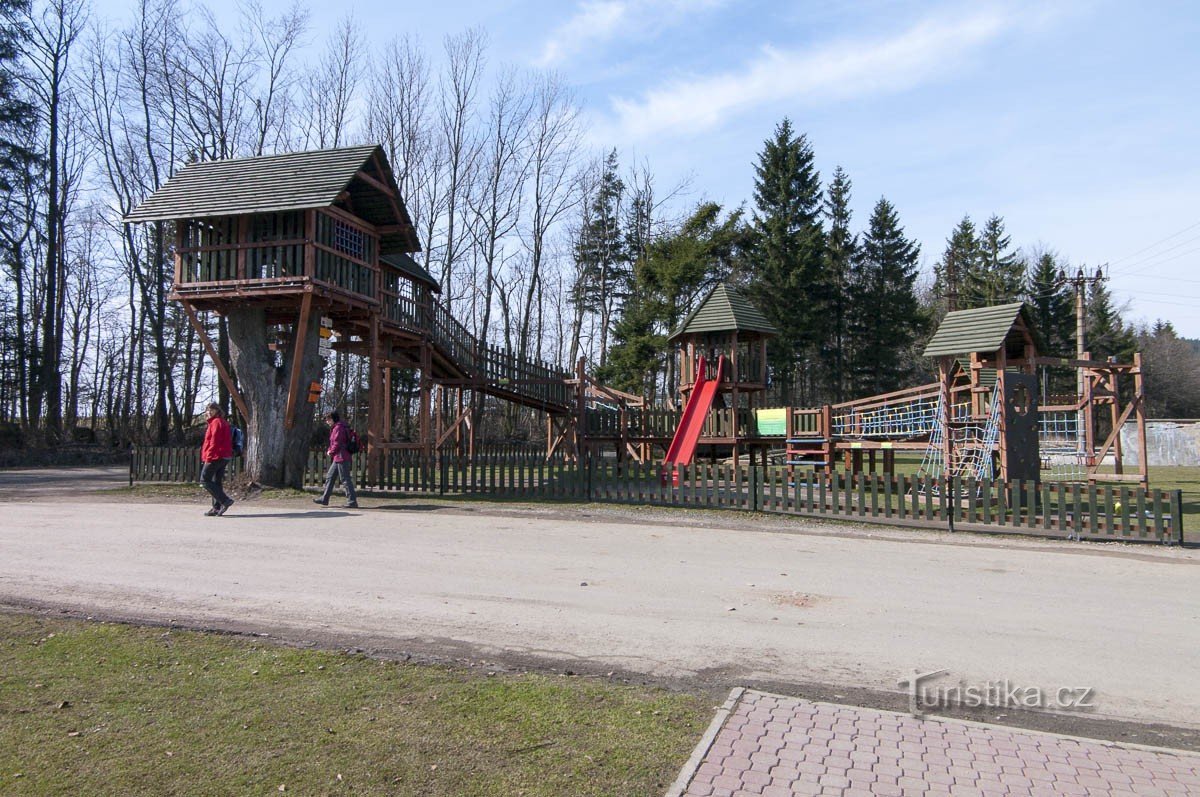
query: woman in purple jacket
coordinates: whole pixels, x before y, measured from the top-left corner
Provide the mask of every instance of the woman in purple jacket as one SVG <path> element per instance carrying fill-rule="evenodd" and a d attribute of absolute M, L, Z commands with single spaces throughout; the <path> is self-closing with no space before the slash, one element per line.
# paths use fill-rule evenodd
<path fill-rule="evenodd" d="M 351 469 L 352 455 L 347 449 L 352 434 L 347 424 L 341 421 L 339 414 L 335 411 L 331 411 L 323 418 L 330 429 L 330 440 L 327 453 L 333 460 L 327 472 L 322 496 L 313 499 L 314 503 L 327 507 L 336 481 L 339 477 L 345 488 L 347 499 L 346 508 L 358 508 Z"/>

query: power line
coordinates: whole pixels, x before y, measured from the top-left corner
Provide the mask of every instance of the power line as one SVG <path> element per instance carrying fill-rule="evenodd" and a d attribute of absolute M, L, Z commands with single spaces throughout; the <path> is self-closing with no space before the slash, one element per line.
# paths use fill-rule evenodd
<path fill-rule="evenodd" d="M 1200 227 L 1200 221 L 1193 224 L 1180 230 L 1133 253 L 1109 262 L 1120 263 L 1137 256 L 1158 246 L 1159 245 L 1195 228 Z"/>
<path fill-rule="evenodd" d="M 1187 244 L 1200 240 L 1200 236 L 1196 236 L 1151 256 L 1127 265 L 1124 270 L 1119 273 L 1123 276 L 1129 276 L 1159 264 L 1172 261 L 1195 252 L 1200 251 L 1200 247 L 1196 247 L 1177 254 L 1171 257 L 1159 260 L 1159 258 Z"/>

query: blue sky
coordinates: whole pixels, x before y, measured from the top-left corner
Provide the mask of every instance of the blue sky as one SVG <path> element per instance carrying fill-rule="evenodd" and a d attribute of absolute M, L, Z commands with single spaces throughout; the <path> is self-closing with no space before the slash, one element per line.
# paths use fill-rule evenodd
<path fill-rule="evenodd" d="M 598 150 L 618 148 L 623 162 L 646 161 L 662 187 L 690 176 L 691 200 L 712 199 L 731 207 L 750 201 L 756 152 L 784 115 L 809 137 L 823 178 L 841 164 L 853 181 L 855 225 L 861 227 L 881 194 L 895 204 L 908 233 L 921 242 L 925 267 L 931 269 L 954 225 L 967 213 L 979 224 L 993 213 L 1003 216 L 1016 246 L 1052 248 L 1076 266 L 1110 263 L 1110 288 L 1132 322 L 1168 319 L 1185 336 L 1200 338 L 1200 12 L 1200 3 L 1102 0 L 962 2 L 656 0 L 476 1 L 435 4 L 348 0 L 339 4 L 311 5 L 314 41 L 350 10 L 378 44 L 395 35 L 416 34 L 432 53 L 444 35 L 475 25 L 489 32 L 489 61 L 554 69 L 576 90 L 590 123 L 590 144 Z M 101 0 L 97 10 L 113 19 L 126 16 L 117 0 Z M 213 1 L 217 14 L 233 13 L 229 0 Z M 267 9 L 286 5 L 280 0 L 262 0 Z"/>

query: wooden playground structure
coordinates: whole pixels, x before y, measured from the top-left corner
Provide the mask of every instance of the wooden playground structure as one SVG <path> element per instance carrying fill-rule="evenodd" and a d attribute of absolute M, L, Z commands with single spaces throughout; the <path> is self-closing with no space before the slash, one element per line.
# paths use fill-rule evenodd
<path fill-rule="evenodd" d="M 293 427 L 301 404 L 319 399 L 302 368 L 310 337 L 323 328 L 337 336 L 333 346 L 366 358 L 369 387 L 365 441 L 369 472 L 380 473 L 391 451 L 411 451 L 429 459 L 448 449 L 470 460 L 477 444 L 471 409 L 487 395 L 546 414 L 546 457 L 577 461 L 615 456 L 616 461 L 652 462 L 683 466 L 702 456 L 763 464 L 780 455 L 788 470 L 893 472 L 896 451 L 922 452 L 925 475 L 1037 480 L 1060 460 L 1073 461 L 1076 479 L 1146 482 L 1143 384 L 1139 356 L 1129 363 L 1043 357 L 1023 305 L 1015 304 L 949 313 L 924 352 L 939 366 L 936 383 L 819 408 L 763 407 L 762 400 L 768 385 L 767 344 L 777 331 L 734 286 L 716 285 L 673 333 L 681 410 L 651 407 L 644 398 L 598 384 L 579 361 L 573 373 L 489 345 L 471 334 L 438 298 L 438 282 L 410 256 L 421 249 L 382 147 L 367 146 L 188 165 L 126 218 L 126 222 L 154 222 L 174 227 L 174 300 L 180 303 L 243 417 L 252 414 L 198 313 L 226 314 L 250 307 L 263 311 L 263 322 L 292 360 L 280 435 Z M 396 369 L 413 369 L 419 378 L 419 415 L 413 436 L 397 439 L 392 385 Z M 1046 367 L 1078 369 L 1084 374 L 1082 395 L 1043 404 L 1037 370 Z M 1133 420 L 1141 437 L 1141 465 L 1129 473 L 1122 462 L 1120 427 Z M 1101 415 L 1110 429 L 1098 448 L 1093 438 Z"/>

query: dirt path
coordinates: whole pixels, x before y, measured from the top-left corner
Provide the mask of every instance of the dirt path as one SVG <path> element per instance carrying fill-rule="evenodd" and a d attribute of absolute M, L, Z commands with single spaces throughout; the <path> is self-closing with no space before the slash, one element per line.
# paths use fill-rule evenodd
<path fill-rule="evenodd" d="M 451 508 L 419 499 L 368 501 L 366 511 L 322 510 L 304 502 L 238 503 L 227 518 L 203 518 L 203 504 L 94 501 L 32 502 L 9 494 L 0 535 L 0 601 L 14 606 L 53 606 L 126 619 L 269 633 L 300 642 L 346 645 L 404 653 L 638 676 L 712 685 L 804 686 L 812 697 L 837 700 L 861 692 L 900 708 L 897 681 L 914 670 L 946 669 L 969 684 L 1001 680 L 1046 690 L 1088 686 L 1096 691 L 1096 710 L 1068 719 L 1077 724 L 1115 718 L 1188 727 L 1200 717 L 1200 689 L 1193 672 L 1200 637 L 1200 554 L 1154 547 L 1102 546 L 826 527 L 807 534 L 797 522 L 767 532 L 728 528 L 718 513 L 697 515 L 624 509 L 612 514 L 579 506 L 510 511 L 461 504 Z"/>

